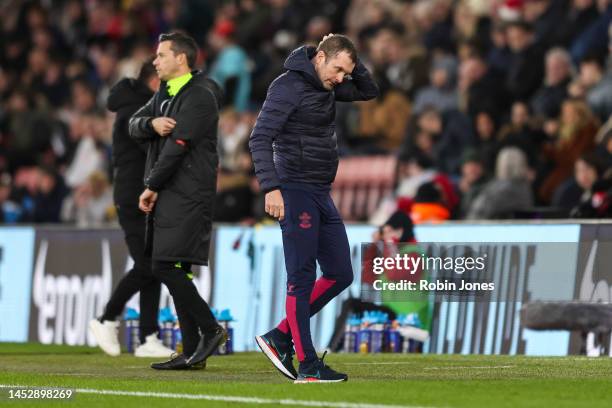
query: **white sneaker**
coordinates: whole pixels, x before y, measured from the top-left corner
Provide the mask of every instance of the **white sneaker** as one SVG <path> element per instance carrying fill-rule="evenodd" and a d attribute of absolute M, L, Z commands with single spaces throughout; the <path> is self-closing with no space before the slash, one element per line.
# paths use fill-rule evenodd
<path fill-rule="evenodd" d="M 102 323 L 96 319 L 89 321 L 89 327 L 100 348 L 107 354 L 111 356 L 116 356 L 120 355 L 120 346 L 118 336 L 119 322 L 115 321 L 105 321 Z"/>
<path fill-rule="evenodd" d="M 161 358 L 166 357 L 170 358 L 175 351 L 171 349 L 164 346 L 160 339 L 157 337 L 157 333 L 153 333 L 145 338 L 145 342 L 141 345 L 136 348 L 134 355 L 137 357 L 148 357 Z"/>

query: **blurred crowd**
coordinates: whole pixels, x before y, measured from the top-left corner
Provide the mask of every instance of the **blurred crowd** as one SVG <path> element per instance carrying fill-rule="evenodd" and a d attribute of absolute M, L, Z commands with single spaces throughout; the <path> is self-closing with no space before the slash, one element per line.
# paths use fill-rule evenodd
<path fill-rule="evenodd" d="M 398 160 L 393 189 L 368 221 L 377 222 L 401 207 L 412 213 L 414 222 L 454 219 L 482 219 L 563 217 L 600 218 L 611 216 L 612 192 L 612 1 L 606 0 L 62 0 L 7 0 L 0 2 L 0 223 L 74 223 L 80 226 L 99 226 L 116 219 L 112 196 L 112 113 L 105 109 L 109 89 L 122 77 L 136 77 L 143 62 L 154 53 L 159 33 L 180 29 L 193 36 L 201 47 L 197 66 L 222 85 L 226 96 L 219 123 L 220 166 L 216 212 L 216 221 L 233 222 L 263 219 L 263 208 L 248 149 L 248 139 L 270 82 L 283 71 L 283 61 L 291 50 L 304 43 L 316 45 L 327 32 L 344 33 L 356 42 L 361 59 L 372 72 L 382 92 L 376 100 L 351 104 L 337 103 L 336 130 L 341 156 L 392 155 Z"/>

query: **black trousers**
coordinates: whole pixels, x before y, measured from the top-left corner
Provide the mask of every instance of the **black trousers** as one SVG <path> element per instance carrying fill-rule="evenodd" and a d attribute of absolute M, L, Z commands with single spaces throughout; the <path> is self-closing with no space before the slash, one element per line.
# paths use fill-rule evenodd
<path fill-rule="evenodd" d="M 191 269 L 191 264 L 183 262 L 179 262 L 153 261 L 153 274 L 162 282 L 167 286 L 173 299 L 178 318 L 182 336 L 183 348 L 183 353 L 187 356 L 191 356 L 195 351 L 201 335 L 214 330 L 218 325 L 208 305 L 200 295 L 197 290 L 192 280 Z"/>
<path fill-rule="evenodd" d="M 127 246 L 134 263 L 133 268 L 119 281 L 106 306 L 102 320 L 115 320 L 122 312 L 128 300 L 135 294 L 140 291 L 140 342 L 144 342 L 146 336 L 158 332 L 158 313 L 160 300 L 161 282 L 152 274 L 151 259 L 145 256 L 144 248 L 145 234 L 145 214 L 136 207 L 128 206 L 117 206 L 118 216 L 120 225 L 124 232 Z"/>

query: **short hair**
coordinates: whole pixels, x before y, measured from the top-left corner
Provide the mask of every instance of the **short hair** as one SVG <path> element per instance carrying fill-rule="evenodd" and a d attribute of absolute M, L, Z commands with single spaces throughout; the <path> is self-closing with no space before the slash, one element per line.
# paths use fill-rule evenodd
<path fill-rule="evenodd" d="M 155 75 L 157 75 L 156 72 L 153 62 L 155 58 L 154 56 L 151 56 L 144 61 L 142 65 L 137 79 L 142 82 L 145 82 L 150 78 Z"/>
<path fill-rule="evenodd" d="M 533 33 L 534 31 L 534 26 L 530 22 L 523 20 L 518 20 L 514 21 L 511 21 L 507 23 L 506 24 L 506 29 L 515 28 L 517 28 L 525 32 L 529 33 Z"/>
<path fill-rule="evenodd" d="M 193 38 L 181 32 L 173 32 L 169 33 L 164 33 L 159 36 L 159 42 L 167 41 L 171 41 L 171 49 L 174 53 L 176 55 L 184 53 L 186 56 L 188 68 L 193 68 L 196 62 L 198 50 L 197 44 Z"/>
<path fill-rule="evenodd" d="M 571 68 L 572 66 L 572 62 L 570 53 L 564 48 L 562 47 L 557 47 L 559 46 L 549 49 L 546 53 L 545 59 L 548 59 L 554 57 L 560 58 L 565 63 Z"/>
<path fill-rule="evenodd" d="M 580 64 L 595 64 L 601 69 L 605 67 L 605 62 L 606 56 L 601 53 L 597 52 L 589 52 L 580 60 Z"/>
<path fill-rule="evenodd" d="M 338 34 L 334 34 L 334 35 L 326 39 L 317 47 L 316 52 L 323 51 L 326 57 L 326 62 L 329 58 L 334 57 L 343 51 L 346 51 L 353 62 L 356 63 L 357 61 L 357 52 L 355 47 L 351 40 L 347 37 L 343 35 Z"/>
<path fill-rule="evenodd" d="M 578 160 L 582 161 L 595 170 L 599 178 L 602 176 L 606 167 L 601 158 L 593 151 L 582 154 L 578 159 Z"/>

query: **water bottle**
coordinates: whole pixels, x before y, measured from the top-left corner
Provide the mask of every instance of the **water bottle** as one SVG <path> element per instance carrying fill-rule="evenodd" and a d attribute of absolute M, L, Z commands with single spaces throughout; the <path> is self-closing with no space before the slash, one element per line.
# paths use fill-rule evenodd
<path fill-rule="evenodd" d="M 370 352 L 371 348 L 371 332 L 370 327 L 372 320 L 372 315 L 368 312 L 364 312 L 364 316 L 361 321 L 361 327 L 358 333 L 359 352 L 364 354 Z"/>
<path fill-rule="evenodd" d="M 355 315 L 351 315 L 347 321 L 344 338 L 344 352 L 351 353 L 357 353 L 359 350 L 358 335 L 360 323 L 360 319 Z"/>
<path fill-rule="evenodd" d="M 375 312 L 373 316 L 373 323 L 371 327 L 371 343 L 370 352 L 375 353 L 381 353 L 383 350 L 384 321 L 384 315 L 379 312 Z"/>
<path fill-rule="evenodd" d="M 405 319 L 406 325 L 418 328 L 422 328 L 422 324 L 418 315 L 418 314 L 413 312 L 407 315 Z M 410 338 L 408 345 L 408 352 L 413 353 L 418 352 L 422 346 L 422 342 Z"/>
<path fill-rule="evenodd" d="M 389 324 L 386 331 L 387 337 L 387 351 L 393 353 L 398 353 L 402 351 L 402 341 L 400 333 L 397 329 L 399 325 L 398 321 L 395 320 Z"/>
<path fill-rule="evenodd" d="M 167 307 L 160 310 L 159 315 L 160 333 L 160 337 L 163 344 L 168 348 L 175 349 L 176 345 L 176 334 L 174 328 L 175 328 L 176 318 L 169 307 Z"/>
<path fill-rule="evenodd" d="M 219 313 L 218 318 L 219 324 L 223 327 L 227 334 L 228 338 L 225 344 L 220 345 L 218 349 L 218 354 L 222 355 L 233 354 L 233 340 L 232 342 L 233 334 L 233 329 L 230 325 L 230 322 L 234 321 L 229 309 L 224 309 Z"/>
<path fill-rule="evenodd" d="M 139 333 L 139 314 L 136 310 L 132 308 L 128 308 L 124 316 L 126 331 L 126 344 L 128 353 L 133 353 L 136 347 L 140 346 Z"/>

